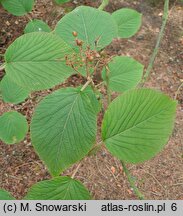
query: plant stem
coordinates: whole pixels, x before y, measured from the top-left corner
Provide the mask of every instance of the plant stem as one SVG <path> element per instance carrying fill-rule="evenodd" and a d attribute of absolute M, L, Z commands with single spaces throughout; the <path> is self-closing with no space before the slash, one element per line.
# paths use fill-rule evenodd
<path fill-rule="evenodd" d="M 182 87 L 183 87 L 183 82 L 182 82 L 175 93 L 175 98 L 176 100 L 178 96 Z"/>
<path fill-rule="evenodd" d="M 80 91 L 84 91 L 87 87 L 87 86 L 93 81 L 91 79 L 87 80 L 87 81 L 83 86 Z"/>
<path fill-rule="evenodd" d="M 104 10 L 105 7 L 109 4 L 109 0 L 102 0 L 102 2 L 98 9 L 100 10 Z"/>
<path fill-rule="evenodd" d="M 73 179 L 78 171 L 81 165 L 81 162 L 79 162 L 79 163 L 71 177 Z"/>
<path fill-rule="evenodd" d="M 107 98 L 108 106 L 111 102 L 111 92 L 109 86 L 109 69 L 107 65 L 106 67 L 106 80 L 107 94 Z"/>
<path fill-rule="evenodd" d="M 32 21 L 32 18 L 29 14 L 25 14 L 25 18 L 26 17 L 30 20 L 28 21 Z"/>
<path fill-rule="evenodd" d="M 159 47 L 161 42 L 164 35 L 164 32 L 168 18 L 169 6 L 169 0 L 165 0 L 164 7 L 164 12 L 162 20 L 163 20 L 160 32 L 158 36 L 157 42 L 151 57 L 150 60 L 150 61 L 145 73 L 141 84 L 142 84 L 142 87 L 149 76 L 151 71 L 152 70 L 155 59 L 158 53 Z"/>
<path fill-rule="evenodd" d="M 135 182 L 126 166 L 124 162 L 122 160 L 121 163 L 123 167 L 123 169 L 127 177 L 131 187 L 132 187 L 134 192 L 136 195 L 140 200 L 144 200 L 144 196 L 138 189 L 135 184 Z"/>
<path fill-rule="evenodd" d="M 0 71 L 4 69 L 5 67 L 5 63 L 0 66 Z"/>

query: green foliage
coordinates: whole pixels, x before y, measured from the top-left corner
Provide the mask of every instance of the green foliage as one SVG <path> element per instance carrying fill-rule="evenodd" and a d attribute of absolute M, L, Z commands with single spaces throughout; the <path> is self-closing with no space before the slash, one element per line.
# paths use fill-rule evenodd
<path fill-rule="evenodd" d="M 34 4 L 34 0 L 2 0 L 1 2 L 4 8 L 9 12 L 16 16 L 22 16 L 29 12 L 33 9 Z"/>
<path fill-rule="evenodd" d="M 62 82 L 72 74 L 73 74 L 73 69 L 66 66 L 65 61 L 65 54 L 73 53 L 73 51 L 62 39 L 55 35 L 47 33 L 40 33 L 36 32 L 23 35 L 13 42 L 8 48 L 5 54 L 5 59 L 6 63 L 5 70 L 11 80 L 21 86 L 29 90 L 40 90 L 50 88 L 59 83 Z"/>
<path fill-rule="evenodd" d="M 71 1 L 69 0 L 54 0 L 57 4 L 61 4 L 66 3 Z"/>
<path fill-rule="evenodd" d="M 143 65 L 136 61 L 132 58 L 124 56 L 116 56 L 118 57 L 114 57 L 110 63 L 108 64 L 109 70 L 109 88 L 114 91 L 119 92 L 123 92 L 130 89 L 135 87 L 141 81 L 143 73 Z M 106 82 L 106 69 L 104 69 L 103 74 L 103 78 Z"/>
<path fill-rule="evenodd" d="M 24 31 L 26 34 L 20 37 L 9 46 L 5 54 L 5 64 L 1 65 L 0 70 L 5 68 L 6 74 L 0 85 L 3 101 L 13 103 L 20 103 L 33 91 L 48 89 L 62 83 L 73 74 L 83 75 L 86 81 L 83 86 L 74 88 L 68 87 L 57 90 L 44 98 L 35 109 L 31 123 L 31 141 L 36 152 L 48 168 L 51 175 L 57 177 L 53 179 L 39 182 L 31 187 L 25 199 L 41 200 L 52 199 L 66 200 L 75 199 L 80 200 L 91 199 L 89 192 L 81 183 L 73 179 L 79 167 L 74 171 L 72 177 L 58 177 L 64 170 L 85 157 L 93 155 L 105 145 L 111 154 L 122 160 L 122 164 L 130 182 L 138 197 L 142 198 L 124 163 L 125 162 L 139 163 L 151 159 L 163 148 L 172 132 L 176 109 L 176 102 L 163 94 L 154 90 L 137 88 L 138 84 L 142 81 L 143 65 L 132 58 L 125 56 L 110 56 L 103 50 L 115 37 L 127 38 L 131 37 L 139 30 L 141 23 L 141 14 L 131 9 L 126 8 L 115 11 L 112 15 L 102 11 L 109 2 L 104 0 L 98 9 L 82 6 L 65 15 L 58 23 L 53 33 L 47 24 L 40 20 L 34 20 L 28 23 Z M 28 130 L 27 120 L 20 113 L 14 112 L 7 112 L 0 117 L 0 139 L 9 145 L 22 141 Z M 32 9 L 34 1 L 12 0 L 3 0 L 2 5 L 16 15 L 23 15 Z M 104 114 L 102 125 L 102 142 L 96 143 L 97 125 L 97 116 L 102 107 Z M 105 83 L 109 107 L 105 113 L 102 92 L 98 87 Z M 95 84 L 93 77 L 102 72 L 104 82 Z M 0 190 L 0 198 L 7 199 L 13 199 L 13 197 L 5 191 Z M 111 102 L 111 91 L 124 93 Z M 58 4 L 68 2 L 56 0 Z"/>
<path fill-rule="evenodd" d="M 10 193 L 5 190 L 0 189 L 0 200 L 15 200 L 15 199 Z"/>
<path fill-rule="evenodd" d="M 0 83 L 0 91 L 2 95 L 4 102 L 16 104 L 23 102 L 28 96 L 29 95 L 29 91 L 25 89 L 18 85 L 10 79 L 9 78 L 7 75 L 5 75 Z"/>
<path fill-rule="evenodd" d="M 131 9 L 125 8 L 118 10 L 113 13 L 112 16 L 116 22 L 118 26 L 118 36 L 122 38 L 128 38 L 134 35 L 139 29 L 141 25 L 141 19 L 142 15 L 136 11 Z"/>
<path fill-rule="evenodd" d="M 69 177 L 58 177 L 51 180 L 48 180 L 42 181 L 32 186 L 28 192 L 25 198 L 25 199 L 30 200 L 88 200 L 92 199 L 87 189 L 80 182 Z"/>
<path fill-rule="evenodd" d="M 43 21 L 42 20 L 34 19 L 35 20 L 31 20 L 26 26 L 24 30 L 24 33 L 39 32 L 51 32 L 51 30 L 49 26 Z"/>
<path fill-rule="evenodd" d="M 102 138 L 108 150 L 115 156 L 122 160 L 129 162 L 136 163 L 145 161 L 150 159 L 156 154 L 162 150 L 163 146 L 167 143 L 168 139 L 171 134 L 173 126 L 175 116 L 176 106 L 176 102 L 172 100 L 168 97 L 159 92 L 153 90 L 147 89 L 138 89 L 136 90 L 131 90 L 120 96 L 111 103 L 105 114 L 102 126 Z"/>
<path fill-rule="evenodd" d="M 17 112 L 13 111 L 5 113 L 1 116 L 0 117 L 0 139 L 4 142 L 8 144 L 14 144 L 19 142 L 23 140 L 28 130 L 28 125 L 26 120 L 24 116 Z"/>
<path fill-rule="evenodd" d="M 33 145 L 36 151 L 39 155 L 42 160 L 46 163 L 50 172 L 53 176 L 57 176 L 62 171 L 74 163 L 78 161 L 84 157 L 89 151 L 92 147 L 95 142 L 96 138 L 96 121 L 98 109 L 98 102 L 95 97 L 94 93 L 89 89 L 83 92 L 79 91 L 81 89 L 68 88 L 64 89 L 61 89 L 46 97 L 39 105 L 36 109 L 35 113 L 32 120 L 31 127 L 31 137 Z"/>
<path fill-rule="evenodd" d="M 106 12 L 93 8 L 85 6 L 81 6 L 79 7 L 78 7 L 74 10 L 66 15 L 60 20 L 55 29 L 56 34 L 57 34 L 73 47 L 75 47 L 74 38 L 72 34 L 73 31 L 76 31 L 78 34 L 78 38 L 84 41 L 84 45 L 86 48 L 86 45 L 90 45 L 91 49 L 95 49 L 97 45 L 97 49 L 100 50 L 112 42 L 112 39 L 116 36 L 117 32 L 117 27 L 110 14 Z"/>

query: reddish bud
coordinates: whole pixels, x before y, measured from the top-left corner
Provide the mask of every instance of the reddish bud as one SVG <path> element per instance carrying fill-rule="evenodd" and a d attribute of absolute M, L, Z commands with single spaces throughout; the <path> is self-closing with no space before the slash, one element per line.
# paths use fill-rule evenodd
<path fill-rule="evenodd" d="M 76 39 L 76 45 L 78 46 L 82 46 L 83 45 L 83 41 L 78 39 Z"/>
<path fill-rule="evenodd" d="M 72 33 L 74 37 L 77 37 L 78 35 L 79 34 L 75 31 L 72 32 Z"/>
<path fill-rule="evenodd" d="M 90 62 L 91 62 L 95 59 L 94 58 L 93 56 L 89 56 L 87 57 Z"/>

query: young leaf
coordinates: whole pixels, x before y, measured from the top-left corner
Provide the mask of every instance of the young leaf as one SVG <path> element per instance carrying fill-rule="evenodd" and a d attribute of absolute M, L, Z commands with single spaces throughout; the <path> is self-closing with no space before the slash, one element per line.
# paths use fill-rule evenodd
<path fill-rule="evenodd" d="M 107 148 L 113 155 L 117 157 L 121 160 L 128 162 L 136 163 L 145 161 L 151 158 L 157 154 L 163 147 L 167 143 L 168 139 L 172 132 L 176 109 L 176 101 L 171 100 L 168 96 L 154 90 L 146 89 L 138 89 L 129 91 L 120 96 L 112 102 L 105 114 L 102 126 L 102 138 Z"/>
<path fill-rule="evenodd" d="M 142 15 L 136 11 L 132 9 L 125 8 L 115 11 L 112 15 L 112 16 L 116 22 L 118 26 L 118 36 L 122 38 L 128 38 L 132 36 L 139 30 L 141 25 L 141 21 Z"/>
<path fill-rule="evenodd" d="M 69 177 L 58 177 L 51 180 L 47 180 L 39 182 L 31 187 L 26 196 L 25 199 L 30 200 L 90 200 L 91 198 L 90 194 L 83 184 L 80 182 Z"/>
<path fill-rule="evenodd" d="M 130 89 L 135 87 L 140 81 L 142 77 L 143 73 L 143 65 L 138 62 L 132 58 L 124 56 L 115 56 L 109 64 L 109 86 L 111 90 L 118 92 L 123 92 Z M 103 79 L 106 80 L 106 71 L 104 68 L 103 73 Z"/>
<path fill-rule="evenodd" d="M 15 200 L 15 198 L 8 192 L 6 190 L 0 189 L 0 200 Z"/>
<path fill-rule="evenodd" d="M 26 26 L 24 30 L 24 33 L 39 32 L 51 32 L 51 30 L 49 26 L 44 21 L 36 19 L 32 20 L 26 25 Z"/>
<path fill-rule="evenodd" d="M 69 2 L 71 0 L 56 0 L 55 1 L 57 4 L 61 4 Z"/>
<path fill-rule="evenodd" d="M 39 90 L 46 89 L 50 88 L 59 83 L 62 82 L 72 74 L 73 74 L 73 69 L 67 66 L 65 60 L 65 55 L 73 53 L 73 50 L 59 37 L 55 35 L 48 33 L 41 32 L 41 33 L 36 32 L 32 33 L 26 34 L 20 37 L 11 44 L 7 50 L 5 54 L 6 65 L 5 69 L 10 79 L 15 82 L 19 85 L 30 90 Z"/>
<path fill-rule="evenodd" d="M 97 44 L 97 49 L 99 50 L 103 48 L 112 42 L 112 39 L 116 36 L 117 32 L 117 26 L 115 22 L 109 13 L 90 7 L 85 6 L 81 6 L 79 7 L 78 7 L 74 10 L 63 17 L 57 25 L 55 29 L 56 34 L 57 34 L 73 47 L 75 47 L 75 39 L 73 35 L 72 36 L 72 32 L 77 32 L 78 38 L 79 39 L 84 41 L 84 45 L 86 48 L 86 45 L 90 45 L 91 49 L 94 49 Z"/>
<path fill-rule="evenodd" d="M 28 97 L 30 92 L 27 90 L 18 85 L 10 79 L 9 78 L 7 75 L 5 75 L 2 80 L 0 84 L 0 91 L 2 95 L 4 102 L 9 103 L 17 104 L 22 102 Z"/>
<path fill-rule="evenodd" d="M 25 117 L 21 114 L 15 111 L 10 111 L 12 112 L 7 112 L 0 116 L 0 139 L 7 144 L 14 144 L 19 142 L 23 140 L 25 136 L 28 131 L 28 124 Z"/>
<path fill-rule="evenodd" d="M 16 16 L 22 16 L 29 12 L 33 9 L 34 1 L 35 0 L 2 0 L 2 2 L 1 2 L 3 6 L 7 11 Z"/>
<path fill-rule="evenodd" d="M 55 176 L 59 175 L 62 171 L 81 159 L 87 154 L 92 147 L 95 142 L 96 134 L 96 125 L 97 113 L 99 109 L 99 104 L 92 90 L 87 88 L 84 92 L 79 91 L 81 89 L 67 88 L 65 89 L 61 89 L 44 98 L 42 102 L 39 104 L 34 113 L 31 125 L 31 137 L 33 145 L 40 158 L 44 161 L 52 175 Z"/>

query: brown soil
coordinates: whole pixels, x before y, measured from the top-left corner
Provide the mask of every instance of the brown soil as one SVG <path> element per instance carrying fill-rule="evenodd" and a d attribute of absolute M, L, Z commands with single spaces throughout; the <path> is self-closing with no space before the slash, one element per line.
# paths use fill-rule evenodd
<path fill-rule="evenodd" d="M 183 96 L 183 90 L 180 88 L 177 98 L 179 102 L 175 127 L 173 134 L 163 151 L 151 160 L 145 163 L 137 165 L 128 165 L 138 187 L 147 199 L 183 199 L 183 173 L 182 169 L 183 165 Z M 177 1 L 171 4 L 170 14 L 164 38 L 162 42 L 158 56 L 155 62 L 153 70 L 146 86 L 152 88 L 160 90 L 171 97 L 175 99 L 179 87 L 183 79 L 183 7 Z M 28 134 L 26 139 L 18 145 L 8 146 L 0 141 L 0 187 L 10 191 L 17 199 L 21 199 L 31 185 L 39 181 L 50 178 L 49 173 L 34 151 Z M 106 149 L 102 149 L 94 156 L 86 158 L 82 161 L 81 167 L 77 173 L 76 178 L 82 181 L 92 193 L 94 199 L 136 199 L 124 173 L 119 161 L 108 153 Z M 143 24 L 141 29 L 138 34 L 128 40 L 115 40 L 107 49 L 109 53 L 119 55 L 130 55 L 142 63 L 147 66 L 160 29 L 163 8 L 161 3 L 154 7 L 149 2 L 144 0 L 134 1 L 129 0 L 121 1 L 114 0 L 106 9 L 111 12 L 122 7 L 128 7 L 136 9 L 143 14 Z M 15 17 L 9 14 L 0 7 L 0 30 L 0 53 L 4 53 L 5 50 L 14 39 L 23 34 L 23 30 L 28 20 L 27 17 Z M 36 18 L 40 18 L 47 22 L 50 26 L 54 27 L 57 21 L 68 11 L 80 4 L 86 5 L 97 6 L 99 1 L 77 1 L 77 4 L 71 3 L 66 4 L 65 8 L 53 5 L 50 0 L 38 0 L 34 10 L 31 15 Z M 34 93 L 23 103 L 15 106 L 10 104 L 6 104 L 0 101 L 0 114 L 14 108 L 26 116 L 29 122 L 35 106 L 43 96 L 47 95 L 51 90 L 47 91 Z M 64 82 L 64 86 L 73 86 L 81 84 L 83 81 L 74 76 Z M 75 165 L 63 174 L 72 174 L 77 165 Z M 0 77 L 4 77 L 1 72 Z M 101 122 L 101 116 L 98 121 Z M 0 59 L 1 64 L 3 59 Z"/>

